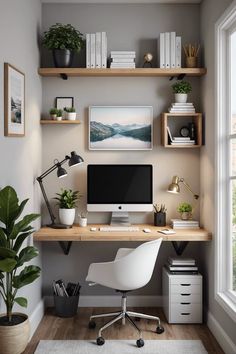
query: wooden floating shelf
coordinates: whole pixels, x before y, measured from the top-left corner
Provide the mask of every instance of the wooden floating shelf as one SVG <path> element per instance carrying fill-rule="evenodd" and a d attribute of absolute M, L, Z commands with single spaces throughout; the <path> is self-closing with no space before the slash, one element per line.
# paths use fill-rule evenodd
<path fill-rule="evenodd" d="M 48 125 L 53 124 L 81 124 L 81 121 L 79 120 L 73 120 L 75 121 L 71 120 L 72 121 L 68 120 L 57 121 L 55 120 L 48 120 L 44 119 L 46 120 L 40 120 L 40 123 L 44 125 L 46 124 L 50 124 Z"/>
<path fill-rule="evenodd" d="M 99 69 L 77 68 L 39 68 L 38 71 L 39 75 L 46 77 L 61 77 L 65 79 L 68 77 L 164 77 L 193 76 L 202 76 L 206 74 L 207 70 L 204 68 L 183 68 L 173 69 L 151 68 L 146 68 L 124 69 Z"/>

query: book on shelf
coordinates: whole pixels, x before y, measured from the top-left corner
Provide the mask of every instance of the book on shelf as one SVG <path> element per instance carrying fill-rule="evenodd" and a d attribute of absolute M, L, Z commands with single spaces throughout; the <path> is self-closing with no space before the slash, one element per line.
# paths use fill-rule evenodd
<path fill-rule="evenodd" d="M 168 262 L 169 264 L 174 266 L 175 265 L 188 265 L 188 266 L 190 265 L 195 266 L 196 264 L 196 263 L 195 259 L 191 258 L 174 257 L 168 257 Z"/>
<path fill-rule="evenodd" d="M 165 68 L 168 69 L 170 68 L 170 32 L 165 32 Z"/>
<path fill-rule="evenodd" d="M 178 142 L 171 142 L 171 145 L 176 146 L 181 146 L 179 145 L 184 146 L 190 146 L 195 145 L 195 140 L 187 142 L 180 142 L 182 141 Z"/>
<path fill-rule="evenodd" d="M 159 64 L 160 68 L 165 68 L 165 35 L 164 33 L 160 33 L 159 42 Z"/>
<path fill-rule="evenodd" d="M 176 66 L 176 33 L 174 32 L 170 32 L 170 68 L 175 68 Z"/>
<path fill-rule="evenodd" d="M 133 51 L 111 51 L 111 61 L 110 66 L 111 70 L 113 68 L 135 68 L 135 52 Z"/>
<path fill-rule="evenodd" d="M 90 62 L 91 68 L 95 68 L 96 61 L 96 57 L 95 53 L 96 49 L 95 50 L 96 40 L 95 33 L 92 33 L 90 39 L 90 44 L 91 48 L 90 49 Z"/>
<path fill-rule="evenodd" d="M 95 37 L 95 67 L 97 68 L 101 68 L 101 63 L 102 59 L 101 52 L 101 32 L 96 32 Z"/>
<path fill-rule="evenodd" d="M 91 52 L 90 54 L 91 49 L 91 45 L 90 41 L 91 39 L 91 35 L 92 34 L 88 33 L 86 35 L 86 68 L 91 68 Z"/>
<path fill-rule="evenodd" d="M 135 58 L 122 58 L 124 57 L 120 58 L 113 58 L 112 56 L 111 61 L 113 63 L 133 63 L 135 62 Z"/>
<path fill-rule="evenodd" d="M 107 37 L 106 32 L 101 32 L 101 64 L 102 68 L 107 68 Z"/>
<path fill-rule="evenodd" d="M 159 64 L 160 68 L 172 69 L 181 67 L 181 38 L 180 36 L 176 36 L 176 32 L 172 31 L 174 32 L 170 32 L 160 33 L 158 40 L 158 45 L 157 47 L 159 50 L 158 56 L 159 60 Z"/>
<path fill-rule="evenodd" d="M 86 36 L 86 67 L 89 68 L 106 68 L 107 66 L 107 39 L 106 32 L 97 32 L 95 33 L 87 33 Z"/>
<path fill-rule="evenodd" d="M 168 109 L 169 113 L 195 113 L 195 108 L 193 104 L 194 103 L 172 103 L 170 107 Z"/>
<path fill-rule="evenodd" d="M 179 266 L 175 267 L 170 266 L 167 262 L 167 264 L 165 264 L 165 268 L 172 274 L 187 275 L 193 275 L 198 274 L 198 267 L 177 267 Z"/>
<path fill-rule="evenodd" d="M 129 56 L 133 56 L 135 57 L 136 52 L 134 51 L 111 51 L 111 57 L 119 55 L 120 56 L 121 54 L 121 56 L 125 55 Z"/>
<path fill-rule="evenodd" d="M 172 145 L 176 145 L 176 146 L 180 145 L 184 145 L 188 146 L 189 145 L 193 145 L 195 144 L 195 140 L 190 140 L 190 139 L 188 136 L 187 139 L 183 137 L 184 138 L 180 137 L 172 137 L 172 136 L 169 126 L 167 126 L 167 129 L 168 135 L 170 139 L 170 144 Z"/>
<path fill-rule="evenodd" d="M 182 49 L 181 42 L 181 38 L 180 36 L 176 36 L 176 68 L 181 68 L 181 59 Z"/>
<path fill-rule="evenodd" d="M 111 63 L 110 66 L 110 68 L 135 68 L 135 63 Z"/>
<path fill-rule="evenodd" d="M 196 113 L 195 109 L 183 109 L 169 108 L 168 111 L 170 113 L 190 113 L 190 114 L 192 113 Z"/>

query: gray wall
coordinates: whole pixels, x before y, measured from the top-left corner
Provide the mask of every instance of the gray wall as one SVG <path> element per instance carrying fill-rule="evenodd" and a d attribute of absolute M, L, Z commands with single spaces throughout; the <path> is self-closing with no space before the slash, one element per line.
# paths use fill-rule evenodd
<path fill-rule="evenodd" d="M 201 180 L 202 220 L 206 228 L 213 232 L 213 242 L 209 243 L 208 246 L 202 247 L 202 253 L 204 266 L 205 280 L 205 289 L 207 289 L 206 298 L 206 307 L 212 314 L 232 340 L 236 345 L 236 340 L 235 336 L 236 330 L 236 324 L 225 312 L 222 308 L 216 301 L 214 296 L 215 286 L 214 280 L 215 278 L 214 264 L 215 260 L 215 246 L 214 242 L 215 220 L 215 211 L 214 207 L 215 203 L 214 182 L 215 176 L 215 158 L 214 139 L 215 119 L 216 119 L 214 107 L 215 103 L 215 97 L 214 93 L 216 83 L 215 72 L 215 40 L 214 27 L 216 22 L 231 2 L 231 0 L 224 1 L 218 0 L 205 0 L 201 6 L 201 35 L 204 46 L 204 53 L 205 65 L 208 71 L 203 80 L 202 91 L 202 101 L 204 110 L 206 117 L 206 138 L 207 144 L 201 151 Z"/>
<path fill-rule="evenodd" d="M 40 174 L 41 168 L 41 130 L 39 122 L 41 107 L 41 98 L 42 94 L 41 81 L 37 73 L 37 69 L 39 64 L 38 37 L 38 33 L 41 21 L 41 4 L 36 0 L 9 0 L 0 2 L 0 84 L 1 89 L 0 102 L 0 114 L 1 118 L 0 123 L 0 189 L 7 185 L 12 185 L 16 190 L 20 199 L 30 198 L 25 211 L 27 213 L 36 212 L 40 212 L 40 198 L 39 189 L 35 182 L 35 177 Z M 4 125 L 3 85 L 4 62 L 10 63 L 25 73 L 25 82 L 26 104 L 25 108 L 26 126 L 26 136 L 18 138 L 8 137 L 3 137 Z M 22 295 L 28 297 L 29 302 L 27 313 L 31 314 L 41 299 L 41 279 L 19 291 Z M 40 265 L 40 258 L 35 262 Z M 40 226 L 40 221 L 37 222 L 36 227 Z M 23 310 L 19 306 L 18 310 Z"/>
<path fill-rule="evenodd" d="M 63 81 L 57 78 L 43 78 L 43 115 L 47 116 L 48 109 L 53 105 L 55 96 L 74 96 L 76 108 L 83 123 L 79 126 L 43 126 L 43 169 L 49 167 L 55 158 L 62 159 L 66 153 L 75 150 L 83 156 L 86 164 L 69 172 L 68 177 L 62 180 L 58 180 L 55 175 L 50 175 L 44 183 L 51 199 L 61 187 L 79 189 L 84 196 L 78 209 L 84 209 L 86 201 L 86 167 L 88 163 L 152 163 L 155 169 L 154 198 L 156 202 L 166 203 L 168 210 L 168 218 L 177 217 L 176 207 L 180 201 L 187 200 L 192 202 L 192 196 L 182 188 L 181 196 L 176 196 L 166 193 L 166 188 L 174 174 L 185 177 L 196 192 L 200 192 L 199 173 L 199 150 L 172 150 L 164 149 L 160 144 L 160 113 L 166 110 L 173 99 L 168 78 L 71 78 L 67 81 Z M 199 5 L 128 5 L 118 5 L 70 4 L 66 5 L 50 4 L 44 4 L 42 16 L 43 20 L 42 26 L 44 31 L 52 24 L 57 22 L 70 23 L 80 29 L 82 33 L 106 30 L 108 37 L 108 50 L 137 50 L 138 64 L 142 64 L 142 55 L 147 51 L 156 52 L 156 42 L 160 32 L 175 30 L 183 38 L 183 43 L 198 42 L 200 34 L 199 19 Z M 87 109 L 89 105 L 152 105 L 154 109 L 154 147 L 152 151 L 129 151 L 125 152 L 105 151 L 88 151 L 88 125 Z M 43 248 L 43 278 L 44 293 L 48 295 L 51 291 L 51 280 L 60 277 L 67 279 L 78 279 L 84 282 L 89 263 L 95 261 L 108 260 L 112 259 L 118 247 L 125 245 L 117 242 L 113 243 L 101 243 L 73 244 L 71 253 L 68 257 L 62 256 L 58 244 L 44 243 Z M 157 270 L 152 281 L 149 286 L 141 290 L 138 294 L 161 295 L 160 282 L 160 267 L 172 252 L 172 245 L 165 243 L 162 247 Z M 193 92 L 190 98 L 199 110 L 199 96 L 200 78 L 192 78 Z M 109 222 L 109 213 L 90 213 L 88 222 Z M 153 214 L 131 214 L 131 222 L 152 222 Z M 108 293 L 107 289 L 98 287 L 90 289 L 84 284 L 82 294 L 94 294 Z M 188 253 L 198 258 L 199 250 L 199 244 L 193 244 L 188 247 Z M 45 52 L 42 61 L 45 66 L 51 65 L 50 57 Z M 44 222 L 49 221 L 45 214 Z M 198 209 L 195 214 L 198 218 Z"/>

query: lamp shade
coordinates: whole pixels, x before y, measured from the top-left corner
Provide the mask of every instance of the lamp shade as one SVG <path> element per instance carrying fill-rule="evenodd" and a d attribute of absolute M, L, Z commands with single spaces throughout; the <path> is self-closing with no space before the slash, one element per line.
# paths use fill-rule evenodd
<path fill-rule="evenodd" d="M 171 193 L 176 194 L 180 193 L 180 189 L 179 184 L 180 180 L 178 176 L 174 176 L 172 180 L 172 182 L 169 186 L 167 191 Z"/>
<path fill-rule="evenodd" d="M 62 178 L 67 176 L 67 171 L 63 168 L 62 168 L 60 164 L 58 164 L 57 175 L 58 178 Z"/>
<path fill-rule="evenodd" d="M 73 151 L 72 153 L 71 151 L 71 156 L 68 163 L 69 167 L 71 167 L 75 166 L 79 164 L 82 164 L 84 161 L 82 157 L 78 155 L 77 155 L 75 151 Z"/>

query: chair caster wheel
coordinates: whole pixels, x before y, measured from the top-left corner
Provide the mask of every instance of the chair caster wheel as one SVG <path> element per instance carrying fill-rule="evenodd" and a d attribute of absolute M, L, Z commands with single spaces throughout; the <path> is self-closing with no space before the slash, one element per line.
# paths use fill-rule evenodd
<path fill-rule="evenodd" d="M 105 341 L 106 340 L 102 337 L 98 337 L 97 340 L 97 345 L 101 346 L 104 345 Z"/>
<path fill-rule="evenodd" d="M 95 321 L 91 321 L 93 320 L 89 321 L 88 327 L 90 328 L 88 329 L 93 329 L 97 326 L 96 325 Z"/>
<path fill-rule="evenodd" d="M 156 328 L 156 333 L 161 334 L 165 331 L 163 327 L 161 325 Z"/>
<path fill-rule="evenodd" d="M 137 347 L 141 348 L 142 347 L 144 346 L 144 342 L 143 339 L 139 338 L 141 339 L 139 339 L 136 341 Z"/>

